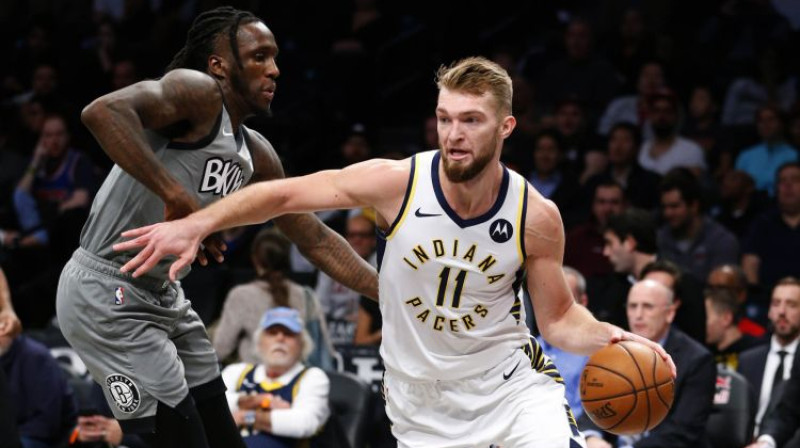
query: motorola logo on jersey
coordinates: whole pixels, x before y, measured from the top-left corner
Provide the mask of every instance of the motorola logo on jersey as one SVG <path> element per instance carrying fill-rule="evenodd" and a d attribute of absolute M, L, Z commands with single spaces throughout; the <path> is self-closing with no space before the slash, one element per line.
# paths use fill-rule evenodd
<path fill-rule="evenodd" d="M 504 219 L 497 219 L 490 225 L 489 230 L 490 236 L 492 240 L 498 243 L 503 243 L 508 241 L 512 238 L 513 234 L 513 227 L 510 222 Z"/>
<path fill-rule="evenodd" d="M 124 413 L 134 413 L 141 403 L 140 396 L 138 389 L 134 382 L 126 376 L 121 374 L 111 374 L 106 379 L 106 384 L 110 395 L 117 407 Z"/>
<path fill-rule="evenodd" d="M 229 160 L 225 160 L 216 157 L 206 160 L 202 181 L 199 192 L 204 193 L 210 193 L 224 197 L 240 189 L 244 181 L 243 172 L 241 165 L 238 161 Z"/>

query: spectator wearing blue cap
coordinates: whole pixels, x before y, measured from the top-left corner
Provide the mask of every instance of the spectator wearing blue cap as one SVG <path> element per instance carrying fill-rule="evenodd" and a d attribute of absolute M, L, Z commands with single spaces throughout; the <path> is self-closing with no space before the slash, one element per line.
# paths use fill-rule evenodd
<path fill-rule="evenodd" d="M 255 339 L 261 364 L 236 363 L 224 369 L 222 375 L 227 388 L 227 399 L 236 424 L 242 429 L 243 438 L 248 448 L 271 448 L 296 446 L 318 432 L 326 422 L 330 414 L 328 399 L 330 387 L 329 379 L 321 369 L 304 365 L 304 361 L 313 349 L 313 343 L 297 310 L 286 307 L 277 307 L 266 311 L 261 320 Z"/>

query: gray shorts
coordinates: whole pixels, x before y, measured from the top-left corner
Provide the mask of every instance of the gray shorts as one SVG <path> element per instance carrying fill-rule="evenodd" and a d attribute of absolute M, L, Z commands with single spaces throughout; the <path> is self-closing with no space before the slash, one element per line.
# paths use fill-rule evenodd
<path fill-rule="evenodd" d="M 173 408 L 186 399 L 190 388 L 213 383 L 220 375 L 217 358 L 202 321 L 185 298 L 180 284 L 153 278 L 135 279 L 119 272 L 119 266 L 79 248 L 62 271 L 57 292 L 57 316 L 63 334 L 82 359 L 96 382 L 102 386 L 107 400 L 116 418 L 122 421 L 138 419 L 154 421 L 158 400 Z M 210 391 L 204 386 L 205 392 L 222 393 L 225 386 L 219 381 L 221 390 Z"/>

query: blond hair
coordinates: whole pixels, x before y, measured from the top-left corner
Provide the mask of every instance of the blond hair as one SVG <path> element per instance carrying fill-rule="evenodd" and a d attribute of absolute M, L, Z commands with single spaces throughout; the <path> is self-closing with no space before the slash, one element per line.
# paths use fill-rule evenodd
<path fill-rule="evenodd" d="M 488 91 L 495 99 L 500 110 L 504 113 L 511 114 L 511 110 L 513 91 L 511 78 L 501 66 L 483 57 L 470 57 L 456 61 L 449 66 L 441 66 L 436 75 L 436 83 L 439 90 L 446 89 L 481 96 Z"/>

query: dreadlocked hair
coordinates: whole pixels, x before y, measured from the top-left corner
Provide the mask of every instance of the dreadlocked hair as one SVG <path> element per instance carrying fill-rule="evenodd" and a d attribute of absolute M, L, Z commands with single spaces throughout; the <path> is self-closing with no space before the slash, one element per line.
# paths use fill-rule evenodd
<path fill-rule="evenodd" d="M 166 72 L 180 68 L 185 68 L 206 72 L 208 57 L 212 54 L 217 38 L 224 33 L 227 33 L 233 56 L 238 66 L 242 67 L 241 57 L 238 50 L 237 33 L 240 25 L 260 21 L 260 19 L 250 12 L 239 10 L 229 6 L 223 6 L 204 12 L 197 16 L 187 34 L 186 44 L 175 56 L 167 67 Z"/>

